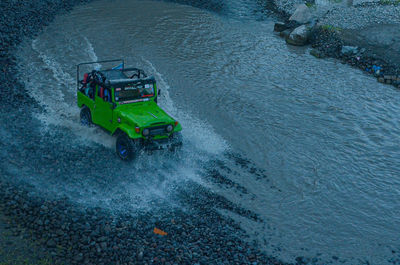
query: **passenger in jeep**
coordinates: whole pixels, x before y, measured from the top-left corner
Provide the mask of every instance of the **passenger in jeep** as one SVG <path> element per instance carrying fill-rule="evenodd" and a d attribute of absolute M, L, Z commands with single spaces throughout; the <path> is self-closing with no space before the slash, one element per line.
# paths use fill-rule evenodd
<path fill-rule="evenodd" d="M 84 77 L 82 81 L 82 86 L 80 90 L 84 92 L 84 94 L 92 99 L 94 99 L 95 83 L 94 85 L 93 79 L 93 75 L 90 73 L 85 73 Z"/>
<path fill-rule="evenodd" d="M 104 101 L 110 102 L 110 103 L 112 102 L 111 98 L 111 94 L 109 89 L 107 88 L 105 88 L 104 91 Z"/>

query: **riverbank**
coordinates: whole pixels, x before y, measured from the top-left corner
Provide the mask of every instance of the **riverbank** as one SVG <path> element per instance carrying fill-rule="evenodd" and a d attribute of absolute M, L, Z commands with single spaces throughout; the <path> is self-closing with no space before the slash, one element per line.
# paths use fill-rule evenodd
<path fill-rule="evenodd" d="M 77 205 L 65 198 L 46 198 L 36 193 L 32 187 L 30 191 L 18 185 L 3 182 L 0 183 L 0 210 L 13 221 L 12 229 L 34 242 L 42 246 L 44 252 L 52 258 L 55 263 L 60 264 L 169 264 L 173 263 L 184 264 L 192 263 L 209 264 L 283 264 L 278 261 L 261 253 L 248 243 L 242 241 L 244 234 L 234 222 L 223 218 L 209 205 L 207 210 L 199 198 L 185 194 L 195 210 L 184 212 L 178 209 L 171 209 L 167 212 L 145 213 L 133 216 L 128 213 L 115 215 L 102 208 L 87 208 Z"/>
<path fill-rule="evenodd" d="M 400 45 L 400 6 L 399 1 L 381 1 L 377 2 L 365 1 L 343 1 L 338 4 L 334 4 L 327 1 L 325 5 L 320 3 L 325 1 L 307 1 L 304 9 L 308 17 L 306 22 L 298 23 L 294 23 L 295 21 L 288 22 L 292 14 L 296 12 L 296 8 L 304 2 L 302 1 L 292 1 L 276 0 L 275 2 L 277 9 L 281 10 L 282 18 L 292 29 L 287 31 L 283 36 L 287 39 L 291 31 L 298 26 L 305 23 L 309 29 L 310 32 L 307 43 L 313 47 L 311 54 L 318 58 L 322 58 L 329 57 L 338 59 L 345 63 L 360 69 L 375 76 L 379 82 L 389 84 L 394 86 L 400 89 L 400 56 L 398 52 Z"/>

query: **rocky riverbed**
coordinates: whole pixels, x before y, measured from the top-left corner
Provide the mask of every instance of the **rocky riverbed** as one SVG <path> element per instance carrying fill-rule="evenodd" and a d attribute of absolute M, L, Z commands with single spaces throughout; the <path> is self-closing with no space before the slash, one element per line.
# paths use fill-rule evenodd
<path fill-rule="evenodd" d="M 156 200 L 149 202 L 158 206 L 150 211 L 127 211 L 102 207 L 71 199 L 55 190 L 45 190 L 50 186 L 77 186 L 77 190 L 90 189 L 91 185 L 107 190 L 121 180 L 108 168 L 125 167 L 111 159 L 104 159 L 98 167 L 99 162 L 95 157 L 109 157 L 111 152 L 102 146 L 90 147 L 82 145 L 74 146 L 76 136 L 67 129 L 60 130 L 55 125 L 50 132 L 41 130 L 42 123 L 32 118 L 32 112 L 47 111 L 35 101 L 16 77 L 18 71 L 13 53 L 23 39 L 33 37 L 58 14 L 66 12 L 74 6 L 89 1 L 1 1 L 0 6 L 3 15 L 0 19 L 1 38 L 0 57 L 0 75 L 1 87 L 0 102 L 0 118 L 2 122 L 0 129 L 0 210 L 9 220 L 13 220 L 11 227 L 29 240 L 34 242 L 57 263 L 76 264 L 106 264 L 167 263 L 232 264 L 281 264 L 283 263 L 261 252 L 255 242 L 249 242 L 244 232 L 230 219 L 221 215 L 220 209 L 260 225 L 258 216 L 230 202 L 193 181 L 177 187 L 173 200 L 184 207 L 172 207 Z M 326 26 L 320 28 L 313 41 L 321 55 L 330 56 L 337 54 L 341 56 L 344 40 L 333 27 Z M 247 189 L 211 169 L 204 178 L 234 189 L 243 194 L 247 193 Z M 258 178 L 268 178 L 248 161 L 232 154 L 232 160 Z M 357 54 L 363 52 L 361 47 L 345 49 L 348 62 L 358 63 Z M 368 61 L 363 66 L 381 74 L 383 62 Z M 321 264 L 318 258 L 312 259 L 299 257 L 295 260 L 300 264 L 307 263 Z M 125 197 L 112 205 L 127 204 Z M 213 10 L 219 5 L 201 6 Z M 392 262 L 397 265 L 400 261 L 393 258 Z M 97 193 L 93 190 L 93 198 L 97 199 Z M 333 256 L 334 263 L 339 257 Z M 280 1 L 288 5 L 290 1 Z M 291 13 L 295 10 L 291 4 Z"/>
<path fill-rule="evenodd" d="M 241 233 L 239 228 L 232 222 L 222 218 L 210 207 L 206 208 L 198 203 L 198 199 L 186 193 L 188 200 L 193 200 L 193 207 L 198 209 L 185 212 L 176 209 L 165 213 L 144 213 L 138 216 L 133 216 L 121 214 L 115 215 L 101 208 L 84 208 L 75 205 L 66 198 L 44 198 L 32 191 L 28 192 L 29 188 L 7 183 L 3 181 L 0 186 L 0 203 L 1 211 L 12 218 L 19 225 L 24 228 L 24 234 L 34 241 L 41 244 L 46 252 L 50 255 L 56 263 L 75 264 L 120 264 L 155 263 L 168 264 L 172 263 L 227 264 L 243 263 L 264 264 L 282 264 L 277 261 L 260 253 L 254 248 L 240 239 Z"/>
<path fill-rule="evenodd" d="M 11 218 L 4 215 L 1 210 L 0 215 L 0 264 L 35 264 L 48 265 L 53 263 L 49 254 L 46 254 L 46 251 L 41 248 L 37 242 L 31 242 L 29 233 L 25 232 L 23 228 L 19 227 L 16 227 L 14 222 Z"/>

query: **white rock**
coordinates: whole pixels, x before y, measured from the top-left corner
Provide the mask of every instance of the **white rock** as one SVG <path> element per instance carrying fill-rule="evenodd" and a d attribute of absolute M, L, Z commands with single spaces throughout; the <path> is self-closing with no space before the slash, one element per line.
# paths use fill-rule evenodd
<path fill-rule="evenodd" d="M 301 25 L 292 31 L 288 37 L 286 38 L 286 42 L 289 44 L 299 46 L 307 45 L 310 34 L 310 29 L 305 25 Z"/>
<path fill-rule="evenodd" d="M 295 21 L 301 24 L 309 23 L 312 17 L 310 10 L 305 4 L 300 4 L 302 5 L 299 5 L 294 13 L 289 19 L 289 21 Z"/>

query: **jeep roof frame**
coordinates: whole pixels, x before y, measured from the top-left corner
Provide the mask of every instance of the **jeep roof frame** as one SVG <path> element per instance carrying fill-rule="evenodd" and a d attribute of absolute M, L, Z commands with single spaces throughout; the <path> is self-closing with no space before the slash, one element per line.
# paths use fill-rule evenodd
<path fill-rule="evenodd" d="M 79 78 L 80 70 L 80 66 L 85 65 L 104 63 L 117 62 L 121 62 L 122 66 L 122 69 L 115 69 L 111 68 L 102 70 L 99 70 L 99 72 L 114 71 L 119 71 L 123 72 L 136 71 L 139 73 L 141 72 L 144 76 L 144 78 L 133 79 L 129 78 L 123 79 L 108 79 L 101 85 L 107 86 L 126 85 L 134 83 L 155 83 L 155 78 L 152 76 L 148 77 L 145 72 L 141 69 L 132 67 L 130 68 L 125 68 L 125 63 L 123 59 L 115 59 L 113 60 L 107 60 L 91 62 L 84 62 L 77 65 L 77 89 L 79 90 L 80 83 Z"/>
<path fill-rule="evenodd" d="M 107 81 L 103 84 L 110 87 L 111 86 L 125 86 L 131 84 L 135 84 L 139 83 L 146 84 L 151 84 L 155 83 L 155 78 L 152 76 L 148 77 L 139 79 L 123 79 L 105 80 Z"/>
<path fill-rule="evenodd" d="M 77 67 L 77 88 L 79 91 L 79 80 L 80 68 L 82 65 L 86 65 L 102 63 L 120 62 L 122 63 L 122 67 L 123 71 L 125 67 L 125 63 L 124 59 L 114 59 L 112 60 L 106 60 L 90 62 L 86 62 L 80 63 L 76 65 Z M 111 70 L 110 68 L 109 70 Z"/>

